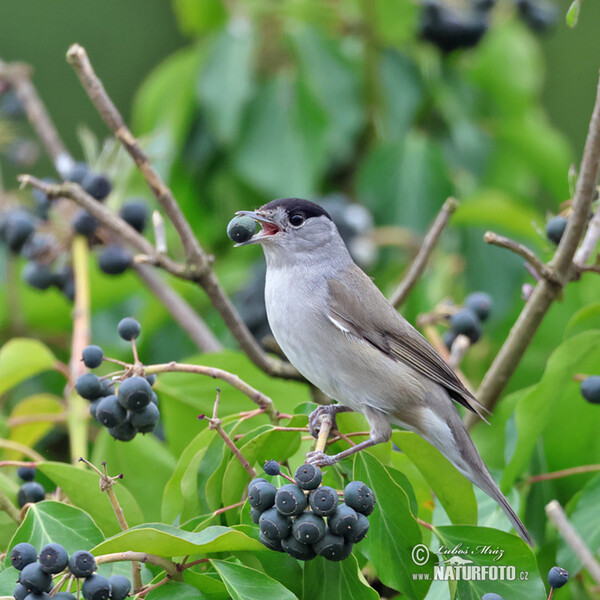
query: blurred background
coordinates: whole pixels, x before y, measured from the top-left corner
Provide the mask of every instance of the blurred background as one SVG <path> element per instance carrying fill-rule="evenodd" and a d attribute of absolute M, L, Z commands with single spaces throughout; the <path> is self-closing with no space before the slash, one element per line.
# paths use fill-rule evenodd
<path fill-rule="evenodd" d="M 597 32 L 600 3 L 584 1 L 578 25 L 572 30 L 564 23 L 569 2 L 538 0 L 461 0 L 437 5 L 399 0 L 276 1 L 190 0 L 25 1 L 2 4 L 0 24 L 0 60 L 29 62 L 34 71 L 33 80 L 71 154 L 110 176 L 114 188 L 106 203 L 117 210 L 130 196 L 143 196 L 151 209 L 156 205 L 129 161 L 108 142 L 106 129 L 64 58 L 70 43 L 82 43 L 110 95 L 173 190 L 203 246 L 217 257 L 216 270 L 259 337 L 263 335 L 261 278 L 262 258 L 259 248 L 233 249 L 224 231 L 235 210 L 256 207 L 275 197 L 299 196 L 326 202 L 339 215 L 357 259 L 387 294 L 393 290 L 415 252 L 421 237 L 448 195 L 461 202 L 426 274 L 402 310 L 412 322 L 448 297 L 458 305 L 471 291 L 482 290 L 492 295 L 495 307 L 482 340 L 470 351 L 464 370 L 477 383 L 522 307 L 522 285 L 534 283 L 518 257 L 483 243 L 482 235 L 488 228 L 528 244 L 546 260 L 555 248 L 543 233 L 547 219 L 561 211 L 568 217 L 569 167 L 579 162 L 594 97 L 600 53 Z M 179 359 L 198 350 L 132 273 L 109 278 L 92 263 L 93 339 L 118 356 L 112 327 L 125 314 L 134 314 L 146 324 L 141 348 L 147 362 Z M 6 261 L 16 261 L 17 277 L 1 289 L 0 343 L 16 334 L 44 339 L 64 358 L 68 350 L 72 304 L 55 289 L 41 292 L 18 283 L 22 259 L 5 256 L 2 269 L 7 283 Z M 16 174 L 30 172 L 41 177 L 56 175 L 28 126 L 6 107 L 0 124 L 2 184 L 27 204 L 30 192 L 16 193 Z M 577 308 L 598 296 L 598 284 L 590 277 L 569 289 L 544 324 L 509 389 L 537 382 L 551 349 L 561 340 L 569 319 Z M 196 309 L 226 347 L 236 346 L 200 290 L 182 282 L 170 282 Z M 170 249 L 175 256 L 182 256 L 176 240 L 169 230 Z"/>

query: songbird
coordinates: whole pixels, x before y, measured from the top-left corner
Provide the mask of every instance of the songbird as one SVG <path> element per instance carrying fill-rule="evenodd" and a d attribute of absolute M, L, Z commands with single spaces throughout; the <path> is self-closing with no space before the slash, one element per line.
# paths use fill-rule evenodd
<path fill-rule="evenodd" d="M 321 465 L 330 465 L 361 450 L 390 440 L 392 423 L 418 434 L 435 447 L 469 480 L 491 496 L 501 507 L 521 537 L 529 544 L 533 544 L 532 538 L 494 481 L 472 441 L 454 404 L 458 403 L 481 416 L 481 406 L 428 341 L 397 312 L 372 281 L 353 261 L 328 213 L 318 204 L 297 197 L 273 200 L 256 211 L 240 211 L 236 214 L 249 216 L 261 225 L 261 229 L 248 240 L 236 246 L 260 243 L 265 255 L 267 267 L 265 298 L 268 320 L 276 341 L 288 359 L 306 379 L 339 404 L 320 407 L 312 413 L 309 421 L 313 430 L 324 411 L 335 419 L 335 413 L 356 410 L 364 415 L 370 426 L 370 439 L 330 457 L 321 452 L 310 455 L 310 462 Z"/>

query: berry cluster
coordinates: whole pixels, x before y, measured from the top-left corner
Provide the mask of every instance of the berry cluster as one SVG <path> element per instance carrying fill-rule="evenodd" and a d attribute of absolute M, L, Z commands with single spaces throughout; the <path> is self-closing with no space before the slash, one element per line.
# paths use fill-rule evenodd
<path fill-rule="evenodd" d="M 492 310 L 493 302 L 490 296 L 483 292 L 474 292 L 466 297 L 463 307 L 449 316 L 450 328 L 444 333 L 443 338 L 444 343 L 449 350 L 458 335 L 465 335 L 469 340 L 472 345 L 480 339 L 482 332 L 481 323 L 487 320 Z"/>
<path fill-rule="evenodd" d="M 278 489 L 263 478 L 257 478 L 251 481 L 248 488 L 248 501 L 251 507 L 251 519 L 260 526 L 260 542 L 270 549 L 287 553 L 300 560 L 309 560 L 319 555 L 333 561 L 341 561 L 349 556 L 354 544 L 365 538 L 369 528 L 368 515 L 374 510 L 375 500 L 372 490 L 360 481 L 349 482 L 344 491 L 344 502 L 339 504 L 337 491 L 331 487 L 322 485 L 322 472 L 318 467 L 305 463 L 297 469 L 294 476 L 295 483 L 285 484 Z M 267 461 L 264 472 L 269 475 L 279 474 L 279 467 L 275 461 Z"/>
<path fill-rule="evenodd" d="M 17 498 L 19 506 L 22 508 L 28 503 L 36 503 L 45 499 L 45 488 L 38 482 L 34 481 L 36 470 L 34 467 L 22 467 L 17 468 L 17 476 L 24 482 L 19 489 Z"/>
<path fill-rule="evenodd" d="M 18 583 L 13 593 L 15 600 L 40 600 L 53 598 L 57 600 L 76 600 L 76 595 L 62 591 L 53 592 L 52 576 L 61 574 L 66 568 L 75 577 L 84 579 L 81 589 L 84 600 L 123 600 L 128 596 L 131 589 L 131 583 L 128 578 L 121 575 L 114 575 L 109 578 L 94 573 L 97 567 L 94 556 L 90 552 L 81 550 L 75 552 L 69 557 L 64 547 L 56 543 L 49 543 L 41 549 L 38 555 L 34 546 L 28 543 L 19 543 L 11 551 L 10 558 L 12 566 L 20 571 Z"/>
<path fill-rule="evenodd" d="M 113 384 L 108 378 L 100 378 L 92 373 L 86 373 L 77 378 L 75 387 L 80 396 L 90 401 L 90 414 L 97 422 L 106 427 L 113 438 L 123 441 L 130 441 L 139 433 L 151 433 L 155 428 L 159 420 L 158 398 L 152 387 L 156 379 L 155 375 L 144 376 L 136 375 L 129 376 L 122 380 L 116 392 Z M 121 320 L 118 325 L 118 333 L 125 341 L 133 341 L 140 335 L 141 327 L 138 321 L 129 317 Z M 103 361 L 105 356 L 101 347 L 93 345 L 84 348 L 81 359 L 88 368 L 97 368 Z"/>

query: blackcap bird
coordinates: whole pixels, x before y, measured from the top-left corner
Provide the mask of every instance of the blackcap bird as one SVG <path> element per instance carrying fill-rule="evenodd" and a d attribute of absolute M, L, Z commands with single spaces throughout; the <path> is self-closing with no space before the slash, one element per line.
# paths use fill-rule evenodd
<path fill-rule="evenodd" d="M 465 477 L 497 501 L 521 537 L 529 544 L 533 544 L 532 538 L 492 478 L 469 435 L 453 401 L 480 415 L 480 405 L 434 348 L 396 311 L 371 280 L 353 261 L 328 213 L 319 205 L 302 199 L 288 198 L 271 201 L 256 211 L 239 211 L 237 215 L 248 215 L 260 223 L 262 228 L 247 241 L 237 246 L 260 243 L 264 251 L 267 267 L 265 297 L 268 320 L 275 339 L 288 359 L 306 379 L 339 404 L 318 408 L 309 419 L 313 431 L 319 416 L 325 412 L 357 411 L 365 415 L 370 427 L 369 439 L 333 456 L 313 452 L 309 460 L 318 465 L 330 465 L 356 452 L 390 439 L 392 424 L 417 433 L 439 450 Z"/>

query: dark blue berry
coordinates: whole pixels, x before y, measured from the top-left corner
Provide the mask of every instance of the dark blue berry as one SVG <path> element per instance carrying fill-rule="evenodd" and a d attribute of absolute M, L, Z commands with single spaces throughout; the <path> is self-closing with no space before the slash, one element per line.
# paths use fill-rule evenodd
<path fill-rule="evenodd" d="M 482 323 L 487 320 L 491 312 L 493 305 L 493 301 L 490 295 L 484 292 L 474 292 L 465 297 L 464 306 L 474 312 Z"/>
<path fill-rule="evenodd" d="M 121 338 L 127 341 L 131 341 L 132 339 L 136 339 L 140 334 L 141 328 L 140 323 L 135 319 L 130 317 L 126 317 L 121 320 L 118 325 L 117 328 L 118 333 Z"/>
<path fill-rule="evenodd" d="M 312 490 L 317 488 L 321 484 L 322 478 L 322 473 L 319 467 L 309 464 L 303 464 L 295 471 L 294 478 L 297 485 L 304 490 Z"/>
<path fill-rule="evenodd" d="M 227 236 L 233 241 L 237 243 L 242 243 L 251 239 L 256 230 L 256 222 L 251 217 L 245 216 L 235 216 L 229 223 L 227 227 Z"/>
<path fill-rule="evenodd" d="M 81 184 L 90 171 L 89 166 L 86 162 L 81 161 L 73 163 L 67 175 L 67 180 L 76 183 Z"/>
<path fill-rule="evenodd" d="M 56 574 L 61 572 L 67 567 L 68 561 L 68 555 L 64 547 L 56 543 L 49 543 L 40 550 L 38 560 L 43 570 L 51 574 Z"/>
<path fill-rule="evenodd" d="M 126 379 L 120 384 L 118 392 L 118 400 L 125 409 L 135 411 L 140 411 L 150 404 L 152 396 L 152 388 L 145 378 L 138 376 L 133 376 Z"/>
<path fill-rule="evenodd" d="M 317 541 L 325 534 L 327 528 L 323 518 L 308 511 L 306 511 L 295 518 L 292 527 L 292 533 L 298 542 L 305 544 L 311 544 Z"/>
<path fill-rule="evenodd" d="M 328 525 L 330 530 L 335 534 L 344 536 L 351 531 L 352 527 L 358 522 L 358 515 L 355 510 L 344 503 L 339 505 L 334 513 L 328 517 Z"/>
<path fill-rule="evenodd" d="M 453 331 L 457 334 L 461 334 L 467 336 L 472 343 L 476 343 L 480 338 L 482 333 L 480 321 L 475 313 L 469 309 L 463 308 L 450 316 L 449 320 Z"/>
<path fill-rule="evenodd" d="M 545 229 L 546 235 L 550 241 L 557 245 L 560 243 L 568 222 L 566 218 L 561 216 L 555 216 L 548 221 Z"/>
<path fill-rule="evenodd" d="M 102 348 L 96 345 L 90 345 L 83 349 L 82 355 L 82 359 L 86 367 L 93 369 L 101 365 L 104 357 Z"/>
<path fill-rule="evenodd" d="M 115 395 L 110 395 L 100 399 L 98 404 L 95 408 L 95 419 L 101 424 L 108 428 L 114 428 L 124 423 L 127 416 L 127 412 Z"/>
<path fill-rule="evenodd" d="M 276 476 L 280 474 L 280 466 L 276 460 L 271 459 L 265 462 L 263 469 L 266 474 L 270 476 Z"/>
<path fill-rule="evenodd" d="M 343 536 L 336 535 L 329 531 L 326 531 L 324 535 L 317 542 L 312 545 L 313 550 L 318 554 L 330 560 L 337 561 L 342 560 L 348 556 L 352 549 L 352 544 L 348 544 L 345 540 Z"/>
<path fill-rule="evenodd" d="M 146 203 L 142 200 L 134 199 L 124 203 L 120 210 L 119 214 L 123 220 L 140 233 L 144 232 L 148 219 L 148 209 Z"/>
<path fill-rule="evenodd" d="M 21 571 L 19 577 L 19 581 L 30 593 L 41 594 L 50 590 L 52 585 L 52 578 L 50 574 L 44 571 L 38 562 L 34 562 L 25 566 Z"/>
<path fill-rule="evenodd" d="M 115 427 L 107 429 L 108 433 L 116 440 L 127 442 L 135 438 L 136 434 L 138 433 L 136 429 L 132 426 L 130 422 L 126 420 L 125 422 Z"/>
<path fill-rule="evenodd" d="M 248 501 L 251 506 L 252 507 L 263 512 L 269 508 L 273 507 L 277 490 L 275 486 L 260 477 L 251 481 L 248 487 Z"/>
<path fill-rule="evenodd" d="M 130 411 L 128 415 L 128 419 L 133 427 L 137 429 L 141 433 L 150 433 L 155 429 L 160 417 L 160 413 L 158 408 L 154 403 L 150 402 L 147 406 L 140 411 Z"/>
<path fill-rule="evenodd" d="M 557 589 L 563 586 L 567 583 L 568 579 L 568 571 L 563 568 L 557 566 L 553 566 L 550 570 L 548 574 L 548 582 L 552 588 Z"/>
<path fill-rule="evenodd" d="M 295 484 L 286 484 L 279 488 L 275 496 L 275 506 L 282 515 L 289 516 L 299 515 L 305 510 L 308 505 L 308 502 L 304 491 Z"/>
<path fill-rule="evenodd" d="M 45 499 L 45 491 L 43 487 L 40 483 L 33 481 L 29 482 L 24 482 L 18 492 L 18 503 L 21 508 L 28 503 L 36 503 Z"/>
<path fill-rule="evenodd" d="M 133 255 L 126 249 L 116 244 L 108 245 L 98 254 L 98 264 L 101 271 L 109 275 L 119 275 L 126 271 L 133 263 Z"/>
<path fill-rule="evenodd" d="M 292 522 L 290 518 L 279 513 L 276 508 L 270 508 L 262 513 L 259 519 L 259 527 L 264 536 L 272 540 L 279 541 L 286 537 L 290 534 Z"/>
<path fill-rule="evenodd" d="M 28 543 L 23 542 L 15 545 L 11 551 L 10 556 L 11 565 L 17 570 L 21 570 L 28 564 L 35 562 L 37 559 L 37 552 L 34 546 Z"/>
<path fill-rule="evenodd" d="M 75 384 L 75 388 L 79 395 L 88 400 L 94 400 L 101 396 L 102 392 L 102 386 L 98 377 L 92 373 L 85 373 L 77 378 Z"/>
<path fill-rule="evenodd" d="M 90 577 L 96 569 L 96 562 L 94 557 L 89 551 L 80 550 L 73 553 L 69 559 L 68 566 L 72 574 L 76 577 Z"/>
<path fill-rule="evenodd" d="M 30 261 L 24 267 L 21 274 L 23 281 L 33 288 L 41 290 L 45 290 L 52 286 L 55 281 L 55 277 L 50 268 L 46 264 Z"/>
<path fill-rule="evenodd" d="M 17 473 L 18 477 L 24 481 L 33 481 L 36 471 L 36 467 L 22 466 L 17 468 Z"/>
<path fill-rule="evenodd" d="M 328 486 L 322 486 L 311 493 L 309 500 L 310 505 L 314 513 L 321 516 L 328 516 L 334 513 L 337 508 L 338 502 L 338 496 L 336 491 L 332 488 Z"/>
<path fill-rule="evenodd" d="M 124 600 L 128 596 L 131 589 L 131 584 L 130 580 L 126 577 L 122 575 L 114 575 L 109 578 L 109 580 L 111 587 L 111 600 Z"/>
<path fill-rule="evenodd" d="M 367 516 L 372 513 L 375 505 L 375 499 L 373 491 L 361 481 L 352 481 L 344 488 L 344 501 L 346 505 L 354 509 L 354 510 Z"/>
<path fill-rule="evenodd" d="M 588 376 L 585 380 L 581 382 L 580 389 L 581 394 L 588 402 L 596 404 L 600 404 L 600 376 L 594 376 Z"/>
<path fill-rule="evenodd" d="M 71 222 L 71 225 L 76 233 L 90 238 L 95 232 L 99 224 L 96 218 L 87 211 L 82 209 L 76 213 Z"/>
<path fill-rule="evenodd" d="M 281 545 L 284 551 L 288 553 L 291 556 L 299 560 L 310 560 L 316 557 L 316 553 L 311 546 L 298 541 L 293 535 L 281 540 Z"/>
<path fill-rule="evenodd" d="M 84 600 L 108 600 L 111 594 L 111 582 L 105 577 L 98 574 L 94 574 L 85 578 L 81 589 Z"/>
<path fill-rule="evenodd" d="M 82 188 L 90 195 L 97 200 L 102 201 L 110 194 L 112 187 L 110 182 L 107 177 L 101 174 L 96 174 L 90 171 L 84 177 L 81 183 Z"/>

